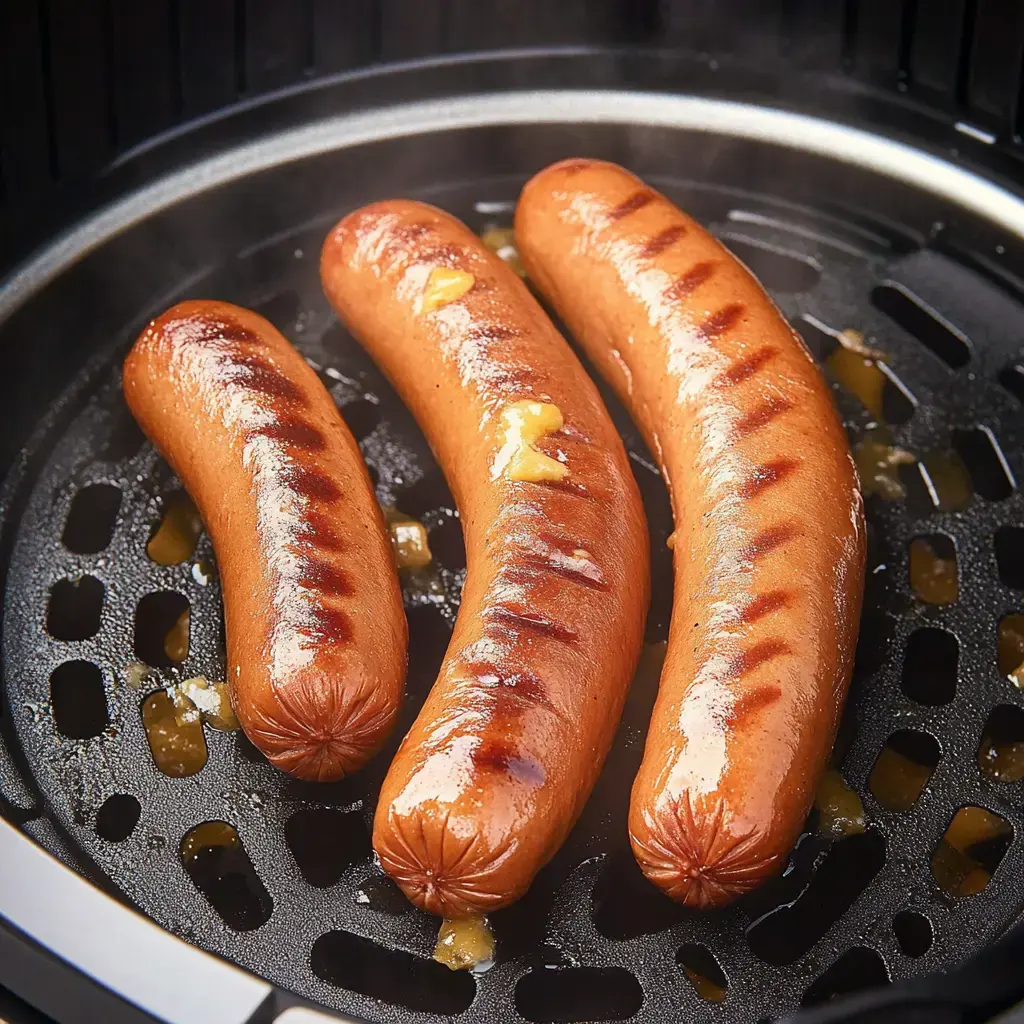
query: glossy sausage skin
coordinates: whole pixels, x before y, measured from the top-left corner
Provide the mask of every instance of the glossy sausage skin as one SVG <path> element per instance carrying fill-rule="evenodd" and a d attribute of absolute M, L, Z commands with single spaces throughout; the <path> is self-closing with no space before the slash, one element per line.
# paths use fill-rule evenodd
<path fill-rule="evenodd" d="M 462 518 L 468 569 L 455 630 L 438 678 L 393 763 L 381 791 L 372 838 L 382 865 L 417 906 L 450 918 L 493 910 L 517 899 L 564 839 L 587 798 L 609 746 L 639 653 L 649 590 L 648 541 L 640 498 L 624 449 L 591 380 L 522 282 L 459 221 L 425 204 L 397 201 L 375 204 L 346 216 L 326 239 L 320 268 L 325 291 L 340 316 L 385 372 L 421 424 L 450 485 Z M 558 482 L 511 481 L 502 467 L 502 410 L 527 398 L 556 404 L 565 425 L 537 442 L 535 448 L 563 462 L 569 473 Z M 429 313 L 420 309 L 429 275 L 436 267 L 467 271 L 474 279 L 467 294 Z"/>
<path fill-rule="evenodd" d="M 668 485 L 674 508 L 674 607 L 667 655 L 644 756 L 633 790 L 629 826 L 634 853 L 646 875 L 675 899 L 696 907 L 722 906 L 779 870 L 802 828 L 829 754 L 851 674 L 863 585 L 865 534 L 862 503 L 846 439 L 823 379 L 803 345 L 751 274 L 697 223 L 629 172 L 612 164 L 571 159 L 541 171 L 524 187 L 515 216 L 516 237 L 526 269 L 640 424 Z"/>
<path fill-rule="evenodd" d="M 248 737 L 275 765 L 304 779 L 337 780 L 362 765 L 388 735 L 400 707 L 406 665 L 407 629 L 388 535 L 359 448 L 315 372 L 269 322 L 250 311 L 222 302 L 190 301 L 175 306 L 147 326 L 130 351 L 123 370 L 123 392 L 139 425 L 170 464 L 197 505 L 215 549 L 223 590 L 228 656 L 228 682 L 236 715 Z"/>

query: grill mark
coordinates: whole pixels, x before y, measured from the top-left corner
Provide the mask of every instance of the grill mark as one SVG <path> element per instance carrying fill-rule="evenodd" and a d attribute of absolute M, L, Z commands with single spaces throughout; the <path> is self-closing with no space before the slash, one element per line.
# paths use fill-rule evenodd
<path fill-rule="evenodd" d="M 352 635 L 350 622 L 348 616 L 339 609 L 330 607 L 316 606 L 310 610 L 311 631 L 324 641 L 336 643 L 342 643 L 350 640 Z"/>
<path fill-rule="evenodd" d="M 445 243 L 421 250 L 415 257 L 419 262 L 435 264 L 442 263 L 456 264 L 462 259 L 463 253 L 461 249 L 449 243 Z M 454 266 L 449 269 L 460 269 Z"/>
<path fill-rule="evenodd" d="M 309 451 L 322 451 L 326 445 L 326 441 L 322 433 L 310 424 L 298 418 L 284 418 L 272 424 L 247 431 L 247 437 L 264 437 Z"/>
<path fill-rule="evenodd" d="M 485 614 L 489 622 L 499 626 L 540 637 L 555 640 L 565 644 L 575 644 L 578 639 L 576 632 L 563 625 L 541 617 L 517 611 L 501 606 L 495 606 L 486 610 Z"/>
<path fill-rule="evenodd" d="M 737 302 L 728 304 L 707 318 L 697 329 L 698 335 L 707 340 L 714 340 L 729 332 L 738 322 L 742 317 L 745 311 L 745 305 Z"/>
<path fill-rule="evenodd" d="M 301 466 L 297 466 L 290 469 L 286 477 L 287 484 L 298 494 L 308 498 L 329 502 L 334 501 L 341 497 L 341 492 L 337 485 L 322 471 Z"/>
<path fill-rule="evenodd" d="M 779 395 L 773 395 L 738 420 L 735 426 L 736 435 L 743 437 L 763 427 L 779 415 L 789 410 L 793 404 L 789 399 Z"/>
<path fill-rule="evenodd" d="M 739 491 L 740 496 L 745 499 L 752 499 L 788 476 L 798 467 L 799 461 L 783 457 L 758 466 L 753 471 L 750 477 L 740 486 Z"/>
<path fill-rule="evenodd" d="M 516 780 L 536 787 L 542 785 L 546 777 L 544 770 L 535 760 L 518 756 L 512 746 L 503 740 L 492 738 L 485 738 L 470 754 L 474 767 L 479 771 L 486 773 L 493 773 L 509 775 Z"/>
<path fill-rule="evenodd" d="M 766 345 L 758 349 L 749 355 L 736 361 L 717 378 L 716 384 L 725 387 L 737 385 L 744 382 L 754 375 L 775 357 L 779 353 L 776 348 Z"/>
<path fill-rule="evenodd" d="M 608 212 L 607 217 L 610 221 L 617 221 L 635 212 L 650 204 L 656 198 L 654 193 L 647 189 L 641 189 L 613 208 Z"/>
<path fill-rule="evenodd" d="M 598 501 L 597 497 L 584 485 L 568 476 L 558 480 L 522 481 L 533 486 L 566 493 L 590 501 Z"/>
<path fill-rule="evenodd" d="M 347 574 L 321 559 L 309 558 L 302 563 L 302 570 L 298 580 L 305 587 L 314 589 L 325 595 L 341 597 L 352 596 L 355 591 Z"/>
<path fill-rule="evenodd" d="M 711 261 L 702 261 L 694 265 L 667 287 L 664 293 L 664 298 L 669 301 L 678 301 L 688 296 L 712 277 L 715 271 L 715 263 Z"/>
<path fill-rule="evenodd" d="M 324 550 L 337 552 L 344 550 L 345 544 L 335 531 L 328 517 L 317 511 L 311 510 L 304 513 L 303 519 L 297 539 L 301 542 Z"/>
<path fill-rule="evenodd" d="M 305 394 L 296 384 L 275 368 L 257 356 L 236 356 L 227 363 L 230 373 L 228 380 L 250 390 L 262 393 L 271 397 L 293 402 L 304 407 L 307 403 Z"/>
<path fill-rule="evenodd" d="M 791 521 L 769 527 L 757 534 L 753 539 L 740 553 L 741 557 L 750 561 L 779 547 L 795 536 L 797 532 Z"/>
<path fill-rule="evenodd" d="M 560 168 L 564 175 L 570 177 L 575 175 L 591 167 L 593 161 L 585 159 L 565 161 Z"/>
<path fill-rule="evenodd" d="M 766 685 L 755 689 L 745 694 L 738 699 L 728 717 L 728 724 L 734 724 L 741 720 L 749 717 L 777 702 L 781 695 L 781 688 L 775 685 Z"/>
<path fill-rule="evenodd" d="M 758 642 L 747 650 L 733 657 L 727 667 L 726 672 L 727 678 L 733 678 L 745 675 L 758 667 L 779 656 L 790 653 L 790 646 L 779 638 L 773 637 Z"/>
<path fill-rule="evenodd" d="M 482 324 L 475 324 L 465 332 L 464 339 L 471 341 L 503 341 L 522 336 L 520 330 L 506 325 L 484 323 Z"/>
<path fill-rule="evenodd" d="M 788 606 L 793 595 L 785 590 L 776 590 L 755 596 L 742 610 L 740 614 L 740 622 L 744 624 L 752 624 L 765 616 Z"/>
<path fill-rule="evenodd" d="M 505 575 L 517 582 L 524 582 L 523 577 L 531 578 L 536 574 L 551 574 L 571 582 L 577 583 L 589 589 L 603 592 L 609 590 L 608 585 L 603 578 L 593 576 L 585 570 L 563 562 L 557 562 L 541 554 L 526 554 L 518 557 L 517 564 L 510 565 Z M 514 579 L 519 575 L 519 580 Z"/>
<path fill-rule="evenodd" d="M 225 318 L 222 322 L 217 325 L 220 329 L 220 336 L 225 340 L 243 344 L 251 344 L 262 345 L 263 341 L 256 333 L 236 321 Z"/>
<path fill-rule="evenodd" d="M 678 241 L 688 233 L 687 227 L 682 224 L 676 224 L 665 228 L 647 242 L 639 251 L 639 257 L 647 259 L 651 259 L 659 255 Z"/>
<path fill-rule="evenodd" d="M 480 690 L 488 696 L 492 696 L 498 709 L 504 711 L 519 713 L 532 703 L 553 710 L 546 687 L 539 677 L 531 673 L 519 672 L 507 675 L 490 662 L 470 662 L 465 665 L 466 670 L 479 685 Z"/>

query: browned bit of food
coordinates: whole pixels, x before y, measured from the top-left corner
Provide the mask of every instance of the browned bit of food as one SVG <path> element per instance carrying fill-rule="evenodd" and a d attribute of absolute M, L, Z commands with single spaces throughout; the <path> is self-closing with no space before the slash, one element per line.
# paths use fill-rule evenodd
<path fill-rule="evenodd" d="M 883 425 L 868 431 L 854 449 L 854 457 L 862 489 L 865 495 L 875 494 L 886 500 L 894 501 L 906 498 L 906 490 L 899 476 L 899 467 L 915 463 L 915 457 L 909 452 L 895 446 L 891 432 Z"/>

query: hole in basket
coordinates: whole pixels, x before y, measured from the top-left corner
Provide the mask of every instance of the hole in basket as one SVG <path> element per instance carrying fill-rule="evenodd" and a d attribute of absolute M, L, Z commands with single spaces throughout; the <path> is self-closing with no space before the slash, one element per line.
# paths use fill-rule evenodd
<path fill-rule="evenodd" d="M 677 951 L 676 960 L 686 975 L 698 996 L 705 1001 L 717 1003 L 723 1001 L 727 996 L 728 981 L 717 960 L 707 947 L 699 944 L 686 944 Z"/>
<path fill-rule="evenodd" d="M 440 470 L 434 469 L 396 494 L 396 506 L 409 516 L 421 520 L 429 513 L 440 508 L 454 509 L 454 500 Z"/>
<path fill-rule="evenodd" d="M 994 708 L 986 721 L 978 751 L 978 764 L 983 775 L 992 780 L 1003 783 L 1014 783 L 1024 779 L 1024 710 L 1016 706 L 1003 704 Z"/>
<path fill-rule="evenodd" d="M 723 238 L 723 242 L 736 257 L 741 260 L 769 291 L 784 293 L 802 293 L 812 290 L 820 279 L 821 269 L 814 260 L 773 246 L 749 240 L 730 236 Z"/>
<path fill-rule="evenodd" d="M 999 577 L 1003 584 L 1011 588 L 1024 590 L 1024 528 L 1005 526 L 997 530 L 994 537 L 994 545 Z"/>
<path fill-rule="evenodd" d="M 1015 480 L 996 439 L 988 427 L 977 427 L 970 430 L 957 430 L 953 432 L 952 445 L 968 468 L 975 491 L 984 498 L 991 501 L 1000 501 L 1010 496 L 1014 490 Z"/>
<path fill-rule="evenodd" d="M 520 979 L 515 987 L 515 1007 L 526 1020 L 540 1024 L 555 1024 L 559 1022 L 624 1020 L 635 1015 L 643 1005 L 643 991 L 633 974 L 621 967 L 594 968 L 590 967 L 571 967 L 562 969 L 534 969 Z"/>
<path fill-rule="evenodd" d="M 392 916 L 401 916 L 412 910 L 412 905 L 397 884 L 388 875 L 380 874 L 367 878 L 356 891 L 355 902 L 372 910 Z"/>
<path fill-rule="evenodd" d="M 182 563 L 192 558 L 203 528 L 199 513 L 191 499 L 184 491 L 177 491 L 167 499 L 161 519 L 152 533 L 147 545 L 147 554 L 151 560 L 160 565 L 170 565 Z"/>
<path fill-rule="evenodd" d="M 929 734 L 913 730 L 900 730 L 890 735 L 874 764 L 868 780 L 868 787 L 878 802 L 885 808 L 896 811 L 905 811 L 914 805 L 931 776 L 940 758 L 940 748 L 938 742 Z"/>
<path fill-rule="evenodd" d="M 869 948 L 857 946 L 849 950 L 831 965 L 805 992 L 801 1005 L 810 1006 L 825 1003 L 836 997 L 886 985 L 891 982 L 884 962 L 877 952 Z"/>
<path fill-rule="evenodd" d="M 898 482 L 903 486 L 906 494 L 906 507 L 912 516 L 925 516 L 937 511 L 959 511 L 968 507 L 973 499 L 974 487 L 970 472 L 959 453 L 953 450 L 943 451 L 923 452 L 916 461 L 911 463 L 905 462 L 897 467 Z"/>
<path fill-rule="evenodd" d="M 429 530 L 429 543 L 436 560 L 441 566 L 456 573 L 466 568 L 466 555 L 461 524 L 461 520 L 455 516 L 447 516 Z"/>
<path fill-rule="evenodd" d="M 913 958 L 921 957 L 930 949 L 933 939 L 933 931 L 931 923 L 928 918 L 919 912 L 907 910 L 899 913 L 894 917 L 892 924 L 893 932 L 902 951 L 906 956 Z"/>
<path fill-rule="evenodd" d="M 356 812 L 345 813 L 332 808 L 306 808 L 293 813 L 285 825 L 286 841 L 305 880 L 314 887 L 327 888 L 335 884 L 347 868 L 370 855 L 370 843 L 362 817 Z"/>
<path fill-rule="evenodd" d="M 106 549 L 112 538 L 122 498 L 120 488 L 109 484 L 92 484 L 77 492 L 72 501 L 62 535 L 62 543 L 70 551 L 80 554 L 94 554 Z"/>
<path fill-rule="evenodd" d="M 884 361 L 866 356 L 862 353 L 840 344 L 831 351 L 824 364 L 832 377 L 844 390 L 856 398 L 874 419 L 884 424 L 900 425 L 909 422 L 915 411 L 915 400 L 909 390 Z"/>
<path fill-rule="evenodd" d="M 179 709 L 165 690 L 159 690 L 145 698 L 140 707 L 145 731 L 154 762 L 159 771 L 168 776 L 178 778 L 194 775 L 202 769 L 207 759 L 207 747 L 200 717 L 194 708 Z"/>
<path fill-rule="evenodd" d="M 820 364 L 824 364 L 831 355 L 839 346 L 839 342 L 834 332 L 819 321 L 806 316 L 794 321 L 794 326 L 807 346 L 815 360 Z"/>
<path fill-rule="evenodd" d="M 936 627 L 922 627 L 910 634 L 905 651 L 901 679 L 902 691 L 912 700 L 925 706 L 939 706 L 947 703 L 954 698 L 956 691 L 959 657 L 959 644 L 956 637 L 947 631 Z"/>
<path fill-rule="evenodd" d="M 130 836 L 138 821 L 141 813 L 141 805 L 135 797 L 127 794 L 113 794 L 105 800 L 98 812 L 95 825 L 95 831 L 100 838 L 110 842 L 123 842 Z"/>
<path fill-rule="evenodd" d="M 108 463 L 117 463 L 129 460 L 138 453 L 145 442 L 145 438 L 140 428 L 124 402 L 119 402 L 110 419 L 110 427 L 108 435 L 97 453 L 97 460 Z"/>
<path fill-rule="evenodd" d="M 1024 365 L 1018 364 L 1011 364 L 1003 369 L 999 374 L 998 379 L 1003 388 L 1020 402 L 1024 404 Z"/>
<path fill-rule="evenodd" d="M 83 640 L 94 636 L 99 629 L 105 590 L 103 583 L 94 577 L 87 575 L 75 580 L 64 579 L 54 583 L 50 590 L 47 614 L 47 632 L 56 639 L 67 641 Z"/>
<path fill-rule="evenodd" d="M 397 950 L 388 950 L 365 938 L 341 931 L 331 931 L 318 938 L 312 948 L 310 962 L 313 973 L 325 982 L 414 1011 L 444 1015 L 457 1015 L 471 1006 L 477 986 L 474 977 L 468 971 L 452 971 L 440 963 Z"/>
<path fill-rule="evenodd" d="M 266 319 L 280 331 L 293 326 L 298 319 L 301 304 L 299 296 L 295 290 L 288 290 L 279 293 L 253 307 L 254 311 L 258 313 Z"/>
<path fill-rule="evenodd" d="M 848 909 L 884 866 L 886 854 L 885 840 L 880 832 L 870 829 L 863 833 L 839 840 L 830 846 L 808 885 L 793 902 L 778 907 L 759 918 L 747 930 L 747 939 L 752 951 L 765 962 L 779 966 L 788 965 L 808 951 Z"/>
<path fill-rule="evenodd" d="M 1020 689 L 1024 689 L 1024 614 L 1012 614 L 1004 617 L 999 624 L 997 634 L 997 660 L 999 672 Z"/>
<path fill-rule="evenodd" d="M 978 894 L 987 886 L 1012 840 L 1012 829 L 1008 822 L 997 814 L 977 806 L 967 806 L 958 810 L 932 854 L 931 863 L 932 874 L 942 890 L 952 896 L 964 896 Z"/>
<path fill-rule="evenodd" d="M 74 660 L 59 665 L 50 675 L 50 695 L 54 721 L 58 732 L 65 737 L 77 739 L 87 739 L 100 735 L 109 723 L 109 717 L 101 670 L 90 661 Z"/>
<path fill-rule="evenodd" d="M 953 541 L 944 535 L 934 534 L 914 538 L 909 545 L 909 581 L 914 596 L 924 603 L 938 605 L 955 603 L 959 597 L 957 556 Z"/>
<path fill-rule="evenodd" d="M 228 927 L 236 931 L 250 931 L 265 923 L 270 918 L 273 908 L 272 899 L 258 876 L 235 828 L 224 821 L 208 821 L 194 827 L 183 838 L 179 850 L 181 862 L 193 882 Z"/>
<path fill-rule="evenodd" d="M 970 361 L 971 351 L 967 339 L 958 329 L 922 300 L 897 284 L 887 283 L 876 287 L 871 293 L 872 304 L 924 345 L 953 369 L 963 367 Z"/>
<path fill-rule="evenodd" d="M 685 910 L 645 878 L 629 849 L 612 855 L 605 864 L 594 891 L 593 921 L 598 931 L 607 938 L 619 941 L 662 931 L 678 923 L 685 914 Z"/>
<path fill-rule="evenodd" d="M 189 603 L 186 597 L 174 591 L 158 591 L 144 596 L 139 602 L 135 613 L 134 649 L 138 660 L 151 667 L 170 667 L 183 661 L 188 652 L 189 638 Z"/>
<path fill-rule="evenodd" d="M 349 429 L 357 441 L 361 441 L 371 433 L 381 420 L 381 411 L 379 405 L 366 399 L 357 399 L 346 404 L 341 409 L 342 416 Z"/>

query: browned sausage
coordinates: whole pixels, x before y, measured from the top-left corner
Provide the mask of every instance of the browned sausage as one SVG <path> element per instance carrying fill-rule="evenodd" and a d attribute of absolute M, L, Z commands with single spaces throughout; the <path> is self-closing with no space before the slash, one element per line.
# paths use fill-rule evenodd
<path fill-rule="evenodd" d="M 358 446 L 314 371 L 268 321 L 250 311 L 222 302 L 195 301 L 178 304 L 149 325 L 135 343 L 124 364 L 123 386 L 128 405 L 145 433 L 165 457 L 194 500 L 213 541 L 223 587 L 228 655 L 228 682 L 236 715 L 248 737 L 275 765 L 304 779 L 335 780 L 363 765 L 393 726 L 400 705 L 406 665 L 407 629 L 388 535 Z"/>
<path fill-rule="evenodd" d="M 862 503 L 848 446 L 825 384 L 805 348 L 752 275 L 692 219 L 623 168 L 592 160 L 570 160 L 545 169 L 528 183 L 519 199 L 514 228 L 526 268 L 640 424 L 669 487 L 674 509 L 674 606 L 666 660 L 644 756 L 633 790 L 629 826 L 634 853 L 646 875 L 678 901 L 704 907 L 725 904 L 780 869 L 803 824 L 832 744 L 851 672 L 863 585 L 865 534 Z"/>
<path fill-rule="evenodd" d="M 587 798 L 609 746 L 640 649 L 649 585 L 647 534 L 639 496 L 624 449 L 591 380 L 519 278 L 460 222 L 428 205 L 399 201 L 375 204 L 343 218 L 325 241 L 320 272 L 328 298 L 408 403 L 434 450 L 461 512 L 468 566 L 459 616 L 438 680 L 390 768 L 376 812 L 373 843 L 383 865 L 417 906 L 451 918 L 495 909 L 517 899 L 560 845 Z"/>

